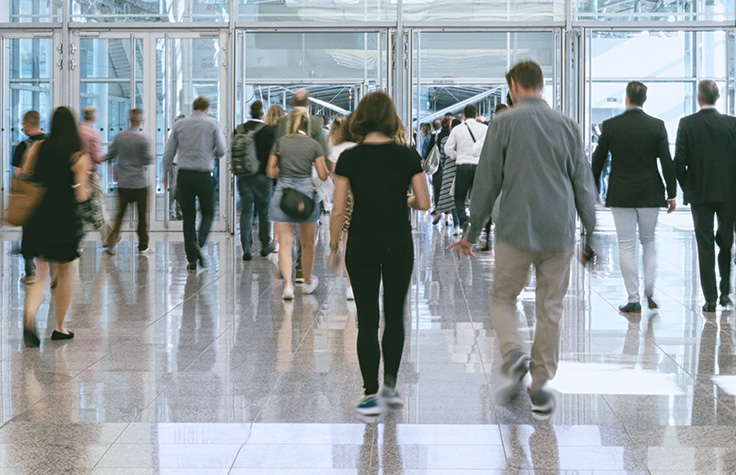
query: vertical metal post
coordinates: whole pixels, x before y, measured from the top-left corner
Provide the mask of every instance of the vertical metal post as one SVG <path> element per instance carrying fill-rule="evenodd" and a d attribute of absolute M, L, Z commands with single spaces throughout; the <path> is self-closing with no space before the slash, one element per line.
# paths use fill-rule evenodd
<path fill-rule="evenodd" d="M 164 38 L 164 53 L 163 57 L 164 77 L 164 83 L 162 89 L 164 108 L 164 133 L 163 135 L 164 149 L 167 142 L 171 123 L 170 112 L 171 105 L 170 92 L 171 68 L 170 59 L 170 53 L 171 47 L 169 35 L 165 33 Z M 163 188 L 164 194 L 164 228 L 169 230 L 170 214 L 169 180 L 172 178 L 166 176 L 166 172 L 164 169 L 164 179 L 166 184 Z"/>
<path fill-rule="evenodd" d="M 730 62 L 731 40 L 733 36 L 734 30 L 727 30 L 725 33 L 725 79 L 724 96 L 725 94 L 725 113 L 729 115 L 731 114 L 731 107 L 730 84 Z"/>

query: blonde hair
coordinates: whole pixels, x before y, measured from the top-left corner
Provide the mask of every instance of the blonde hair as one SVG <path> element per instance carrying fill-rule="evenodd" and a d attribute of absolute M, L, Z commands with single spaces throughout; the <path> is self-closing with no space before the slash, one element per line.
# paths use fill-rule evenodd
<path fill-rule="evenodd" d="M 294 108 L 288 116 L 288 124 L 286 137 L 291 136 L 298 135 L 301 130 L 309 135 L 309 115 L 304 109 L 298 108 Z"/>
<path fill-rule="evenodd" d="M 398 128 L 395 133 L 391 137 L 394 143 L 399 145 L 408 147 L 409 143 L 408 139 L 406 135 L 406 130 L 403 124 L 397 116 L 396 119 L 398 122 Z"/>
<path fill-rule="evenodd" d="M 350 131 L 350 122 L 351 118 L 341 114 L 339 114 L 333 120 L 328 137 L 330 142 L 334 145 L 338 145 L 345 142 L 355 142 L 356 140 Z"/>
<path fill-rule="evenodd" d="M 282 107 L 278 105 L 272 105 L 268 110 L 266 115 L 265 122 L 268 125 L 274 127 L 276 126 L 279 118 L 284 117 L 285 113 Z"/>

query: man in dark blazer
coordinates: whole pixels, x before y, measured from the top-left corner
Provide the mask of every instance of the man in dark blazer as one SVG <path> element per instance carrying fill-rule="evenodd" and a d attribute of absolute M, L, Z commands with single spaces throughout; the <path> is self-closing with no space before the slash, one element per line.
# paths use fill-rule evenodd
<path fill-rule="evenodd" d="M 641 313 L 639 289 L 638 264 L 636 260 L 637 246 L 637 226 L 643 250 L 645 293 L 650 310 L 658 307 L 653 299 L 654 281 L 656 267 L 655 230 L 660 208 L 666 206 L 669 213 L 675 210 L 676 184 L 676 175 L 670 152 L 666 129 L 663 121 L 645 113 L 642 108 L 646 100 L 647 87 L 639 81 L 631 81 L 626 88 L 626 112 L 603 123 L 598 147 L 593 156 L 593 170 L 595 182 L 599 183 L 602 170 L 609 152 L 611 153 L 611 169 L 606 205 L 611 208 L 618 237 L 620 266 L 628 296 L 628 303 L 619 307 L 620 312 Z M 664 177 L 664 184 L 657 165 L 659 159 Z"/>
<path fill-rule="evenodd" d="M 678 179 L 683 190 L 685 203 L 690 203 L 698 251 L 701 286 L 705 299 L 704 312 L 715 312 L 717 295 L 715 271 L 715 243 L 719 248 L 718 261 L 721 279 L 720 286 L 720 304 L 725 307 L 732 305 L 730 297 L 731 249 L 733 242 L 733 232 L 736 215 L 735 189 L 736 171 L 736 118 L 721 114 L 714 107 L 720 95 L 716 83 L 708 79 L 698 84 L 698 100 L 700 111 L 681 119 L 677 134 L 675 161 Z M 714 214 L 717 220 L 718 228 L 714 238 Z"/>

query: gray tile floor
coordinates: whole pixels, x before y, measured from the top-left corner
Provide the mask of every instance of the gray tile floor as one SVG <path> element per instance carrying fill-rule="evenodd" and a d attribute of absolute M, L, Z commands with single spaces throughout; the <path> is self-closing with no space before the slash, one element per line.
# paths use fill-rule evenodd
<path fill-rule="evenodd" d="M 732 312 L 702 316 L 696 253 L 688 214 L 662 216 L 658 232 L 658 312 L 645 311 L 640 318 L 625 318 L 615 310 L 625 299 L 610 216 L 600 212 L 599 258 L 589 270 L 574 264 L 563 325 L 562 364 L 553 385 L 559 393 L 558 412 L 545 424 L 531 418 L 529 399 L 522 394 L 505 407 L 493 404 L 493 370 L 499 359 L 488 311 L 495 256 L 484 252 L 476 261 L 458 260 L 444 248 L 453 240 L 448 231 L 421 219 L 416 236 L 417 262 L 408 304 L 406 346 L 399 384 L 406 406 L 367 424 L 353 414 L 361 385 L 355 349 L 355 306 L 344 299 L 346 282 L 327 271 L 323 233 L 320 238 L 316 271 L 323 281 L 315 296 L 298 296 L 293 303 L 283 303 L 275 261 L 258 257 L 250 263 L 242 263 L 237 239 L 218 233 L 205 250 L 209 265 L 196 273 L 186 272 L 180 233 L 154 233 L 150 257 L 136 256 L 134 233 L 125 234 L 116 257 L 104 255 L 97 241 L 87 241 L 78 266 L 76 289 L 67 326 L 78 335 L 72 342 L 49 341 L 53 311 L 46 300 L 36 319 L 43 338 L 41 349 L 23 349 L 21 336 L 24 289 L 18 283 L 22 270 L 17 233 L 2 232 L 2 271 L 0 361 L 0 474 L 260 474 L 663 473 L 736 473 L 736 363 Z M 532 279 L 518 305 L 532 334 L 534 312 Z"/>

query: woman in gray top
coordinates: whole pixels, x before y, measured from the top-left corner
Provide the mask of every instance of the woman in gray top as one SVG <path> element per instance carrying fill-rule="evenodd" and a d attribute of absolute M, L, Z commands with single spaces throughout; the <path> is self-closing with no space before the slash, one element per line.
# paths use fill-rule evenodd
<path fill-rule="evenodd" d="M 295 224 L 299 224 L 302 259 L 302 266 L 305 282 L 301 292 L 311 294 L 316 290 L 319 280 L 312 273 L 315 249 L 315 238 L 320 212 L 319 206 L 315 206 L 312 215 L 305 220 L 299 220 L 289 216 L 281 210 L 280 205 L 284 190 L 288 188 L 294 189 L 317 200 L 311 176 L 312 168 L 316 168 L 320 180 L 326 180 L 328 176 L 323 150 L 320 144 L 309 136 L 310 119 L 306 111 L 296 107 L 289 115 L 287 135 L 276 142 L 269 158 L 267 172 L 269 178 L 278 179 L 275 189 L 269 212 L 274 225 L 274 231 L 279 243 L 279 264 L 284 282 L 283 299 L 288 300 L 294 299 L 294 291 L 292 281 L 292 249 Z"/>

